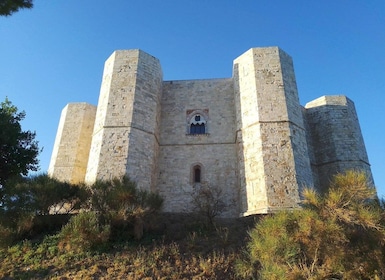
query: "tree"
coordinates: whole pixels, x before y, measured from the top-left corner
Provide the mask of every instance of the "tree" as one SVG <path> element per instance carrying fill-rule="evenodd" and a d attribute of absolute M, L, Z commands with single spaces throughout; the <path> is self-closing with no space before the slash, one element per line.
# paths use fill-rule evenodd
<path fill-rule="evenodd" d="M 200 217 L 205 218 L 209 226 L 215 226 L 215 222 L 214 219 L 218 216 L 223 213 L 228 206 L 224 201 L 224 195 L 221 188 L 217 186 L 212 186 L 207 183 L 198 184 L 194 187 L 194 191 L 192 194 L 192 203 L 194 210 Z"/>
<path fill-rule="evenodd" d="M 6 209 L 6 214 L 19 213 L 29 213 L 33 216 L 38 216 L 52 214 L 68 214 L 74 211 L 79 211 L 81 207 L 89 198 L 90 194 L 87 188 L 82 184 L 71 184 L 67 182 L 62 182 L 45 174 L 41 174 L 39 175 L 31 176 L 15 180 L 11 180 L 7 182 L 7 190 L 2 201 L 2 207 L 0 207 L 0 211 Z"/>
<path fill-rule="evenodd" d="M 27 8 L 32 8 L 33 6 L 33 1 L 31 0 L 0 0 L 0 16 L 9 16 L 20 9 Z"/>
<path fill-rule="evenodd" d="M 0 248 L 2 244 L 8 246 L 14 241 L 29 237 L 61 227 L 63 222 L 66 222 L 66 215 L 48 215 L 51 214 L 68 214 L 72 212 L 78 212 L 88 200 L 90 195 L 87 188 L 83 184 L 75 185 L 65 182 L 61 182 L 44 174 L 26 177 L 6 181 L 6 188 L 1 197 L 0 212 Z"/>
<path fill-rule="evenodd" d="M 238 271 L 240 276 L 261 279 L 384 279 L 385 275 L 385 234 L 384 211 L 383 206 L 376 197 L 375 190 L 368 182 L 364 173 L 350 171 L 345 174 L 336 175 L 329 190 L 324 194 L 319 194 L 312 189 L 305 190 L 303 210 L 285 211 L 268 216 L 258 223 L 251 232 L 245 259 L 238 262 Z"/>
<path fill-rule="evenodd" d="M 143 235 L 143 226 L 145 225 L 146 219 L 157 213 L 161 208 L 163 204 L 163 199 L 159 194 L 138 189 L 136 183 L 130 180 L 127 176 L 105 181 L 97 181 L 90 186 L 91 192 L 91 210 L 99 214 L 100 220 L 111 224 L 111 229 L 126 228 L 130 226 L 133 226 L 134 235 L 136 239 L 141 239 Z"/>
<path fill-rule="evenodd" d="M 25 111 L 18 112 L 18 110 L 6 97 L 5 101 L 0 103 L 0 187 L 4 188 L 6 181 L 10 178 L 22 175 L 27 175 L 29 171 L 37 171 L 39 167 L 37 157 L 40 151 L 38 146 L 38 142 L 35 140 L 36 134 L 35 132 L 27 131 L 22 131 L 20 123 L 25 117 Z"/>

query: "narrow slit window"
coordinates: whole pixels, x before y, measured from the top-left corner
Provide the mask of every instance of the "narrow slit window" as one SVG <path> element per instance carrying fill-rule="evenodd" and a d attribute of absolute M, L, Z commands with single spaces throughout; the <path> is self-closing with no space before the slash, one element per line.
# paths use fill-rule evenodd
<path fill-rule="evenodd" d="M 195 166 L 194 169 L 194 183 L 200 183 L 201 181 L 201 170 L 200 166 Z"/>

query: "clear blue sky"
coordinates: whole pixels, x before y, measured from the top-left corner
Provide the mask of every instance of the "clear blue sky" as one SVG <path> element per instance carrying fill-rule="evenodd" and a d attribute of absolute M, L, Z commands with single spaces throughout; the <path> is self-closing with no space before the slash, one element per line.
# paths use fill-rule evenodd
<path fill-rule="evenodd" d="M 293 57 L 300 99 L 302 105 L 320 96 L 330 94 L 345 94 L 355 102 L 375 181 L 380 197 L 385 196 L 385 32 L 385 0 L 359 0 L 298 0 L 294 1 L 274 0 L 177 0 L 136 0 L 79 0 L 52 1 L 34 0 L 35 6 L 32 10 L 22 10 L 9 17 L 0 17 L 0 101 L 7 96 L 18 108 L 26 111 L 27 115 L 22 128 L 35 131 L 43 151 L 40 156 L 41 172 L 47 171 L 62 108 L 69 102 L 86 102 L 96 105 L 98 98 L 104 62 L 114 50 L 139 48 L 161 60 L 165 80 L 232 77 L 232 60 L 252 47 L 278 46 Z"/>

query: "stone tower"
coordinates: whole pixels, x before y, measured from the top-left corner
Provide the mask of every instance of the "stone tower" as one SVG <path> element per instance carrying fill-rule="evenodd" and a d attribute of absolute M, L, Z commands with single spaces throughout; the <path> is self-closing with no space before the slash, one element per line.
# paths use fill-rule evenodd
<path fill-rule="evenodd" d="M 84 182 L 89 156 L 95 117 L 96 111 L 96 107 L 86 103 L 71 103 L 66 105 L 62 112 L 58 129 L 50 163 L 48 174 L 60 180 L 75 183 Z"/>
<path fill-rule="evenodd" d="M 115 51 L 106 62 L 103 77 L 92 140 L 91 149 L 85 181 L 91 183 L 98 179 L 106 180 L 127 175 L 133 180 L 137 182 L 139 187 L 148 190 L 154 190 L 156 181 L 157 160 L 159 148 L 159 140 L 160 103 L 162 84 L 162 71 L 158 59 L 139 50 L 129 50 L 125 51 Z"/>
<path fill-rule="evenodd" d="M 354 104 L 351 100 L 344 96 L 341 95 L 337 96 L 324 96 L 306 104 L 305 109 L 305 114 L 308 130 L 308 142 L 311 147 L 311 158 L 314 176 L 317 180 L 317 186 L 324 191 L 328 186 L 334 174 L 348 170 L 360 170 L 366 172 L 371 182 L 373 182 L 370 166 Z"/>
<path fill-rule="evenodd" d="M 292 61 L 290 57 L 276 46 L 270 48 L 255 48 L 248 51 L 234 61 L 234 76 L 237 124 L 237 137 L 240 189 L 241 212 L 245 215 L 257 213 L 265 213 L 281 209 L 298 207 L 300 190 L 304 186 L 313 187 L 313 182 L 307 148 L 306 136 L 298 94 Z"/>

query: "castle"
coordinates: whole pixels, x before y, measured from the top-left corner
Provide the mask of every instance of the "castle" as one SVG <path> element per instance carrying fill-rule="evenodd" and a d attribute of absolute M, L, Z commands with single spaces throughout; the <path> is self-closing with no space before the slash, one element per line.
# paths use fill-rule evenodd
<path fill-rule="evenodd" d="M 48 174 L 63 181 L 91 183 L 99 179 L 109 179 L 126 175 L 136 182 L 139 188 L 157 192 L 164 198 L 164 212 L 191 212 L 191 196 L 200 185 L 220 188 L 222 197 L 227 206 L 223 216 L 236 217 L 298 207 L 301 191 L 304 186 L 326 189 L 333 174 L 350 169 L 361 169 L 371 176 L 370 166 L 353 102 L 344 96 L 323 96 L 302 107 L 299 102 L 292 58 L 277 47 L 251 48 L 234 60 L 232 78 L 197 80 L 163 81 L 161 65 L 158 59 L 140 50 L 129 50 L 115 51 L 105 63 L 103 78 L 97 107 L 86 103 L 70 103 L 62 111 Z"/>

